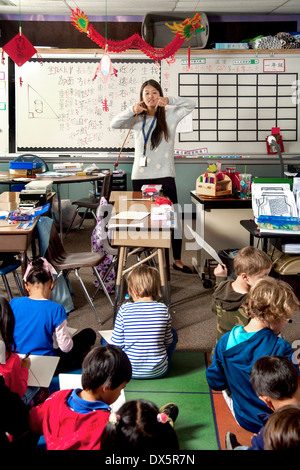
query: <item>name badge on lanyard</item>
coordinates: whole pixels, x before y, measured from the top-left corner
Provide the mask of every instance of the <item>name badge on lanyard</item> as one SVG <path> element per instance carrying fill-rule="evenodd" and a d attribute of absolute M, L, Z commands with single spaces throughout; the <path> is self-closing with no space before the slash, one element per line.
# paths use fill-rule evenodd
<path fill-rule="evenodd" d="M 152 120 L 149 128 L 147 134 L 145 134 L 145 127 L 146 119 L 146 115 L 144 115 L 143 122 L 142 130 L 144 139 L 143 157 L 140 157 L 140 166 L 144 166 L 143 167 L 147 166 L 147 160 L 146 153 L 147 143 L 149 139 L 150 134 L 152 130 L 156 120 L 156 119 L 155 115 Z"/>

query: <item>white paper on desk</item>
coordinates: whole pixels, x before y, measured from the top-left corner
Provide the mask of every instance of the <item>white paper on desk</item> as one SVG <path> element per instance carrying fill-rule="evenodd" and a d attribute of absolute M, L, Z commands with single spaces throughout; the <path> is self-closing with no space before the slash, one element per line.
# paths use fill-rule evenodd
<path fill-rule="evenodd" d="M 139 228 L 143 227 L 143 223 L 127 223 L 129 224 L 121 223 L 109 223 L 108 225 L 108 229 L 121 228 L 129 228 L 127 227 L 135 228 Z"/>
<path fill-rule="evenodd" d="M 27 381 L 28 386 L 49 387 L 50 383 L 52 379 L 58 363 L 60 358 L 56 356 L 50 356 L 30 355 L 31 364 L 29 369 L 28 382 Z M 22 359 L 25 355 L 20 355 Z"/>
<path fill-rule="evenodd" d="M 150 214 L 150 212 L 128 211 L 123 211 L 125 212 L 121 212 L 111 217 L 111 220 L 115 219 L 132 220 L 141 220 L 146 217 Z"/>
<path fill-rule="evenodd" d="M 99 332 L 100 334 L 107 343 L 111 344 L 111 338 L 113 330 L 99 330 Z"/>
<path fill-rule="evenodd" d="M 74 389 L 81 388 L 82 388 L 81 379 L 82 375 L 80 374 L 68 374 L 64 373 L 66 374 L 59 374 L 59 382 L 60 390 Z M 113 411 L 116 412 L 120 407 L 122 405 L 125 403 L 125 395 L 124 390 L 121 390 L 121 393 L 118 399 L 111 405 L 110 405 Z"/>
<path fill-rule="evenodd" d="M 194 237 L 200 248 L 203 248 L 208 254 L 212 256 L 212 258 L 220 264 L 224 264 L 223 262 L 213 247 L 212 247 L 198 234 L 188 225 L 187 226 Z"/>

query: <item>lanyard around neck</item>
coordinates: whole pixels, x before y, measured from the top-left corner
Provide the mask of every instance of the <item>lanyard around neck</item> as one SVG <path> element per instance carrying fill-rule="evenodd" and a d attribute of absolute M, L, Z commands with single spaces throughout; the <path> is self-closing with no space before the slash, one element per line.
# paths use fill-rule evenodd
<path fill-rule="evenodd" d="M 147 143 L 151 132 L 153 128 L 154 124 L 156 120 L 156 119 L 155 115 L 152 120 L 149 128 L 147 134 L 145 134 L 145 129 L 146 117 L 146 113 L 143 118 L 143 124 L 142 129 L 144 140 L 144 145 L 143 156 L 145 156 L 146 152 Z"/>

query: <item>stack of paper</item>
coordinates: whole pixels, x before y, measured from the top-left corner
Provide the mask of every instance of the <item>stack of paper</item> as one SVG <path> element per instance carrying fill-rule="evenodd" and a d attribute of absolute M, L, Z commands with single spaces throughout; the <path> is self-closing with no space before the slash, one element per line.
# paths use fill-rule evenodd
<path fill-rule="evenodd" d="M 283 244 L 281 248 L 281 249 L 283 253 L 296 254 L 300 253 L 300 244 L 298 243 L 291 243 L 289 244 Z"/>

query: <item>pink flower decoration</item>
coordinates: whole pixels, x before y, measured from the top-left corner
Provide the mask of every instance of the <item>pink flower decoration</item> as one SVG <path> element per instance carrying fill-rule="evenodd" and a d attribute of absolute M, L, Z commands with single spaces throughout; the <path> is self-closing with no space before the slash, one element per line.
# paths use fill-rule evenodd
<path fill-rule="evenodd" d="M 169 420 L 169 418 L 167 414 L 165 413 L 159 413 L 157 416 L 158 423 L 159 422 L 163 424 L 167 423 Z"/>

